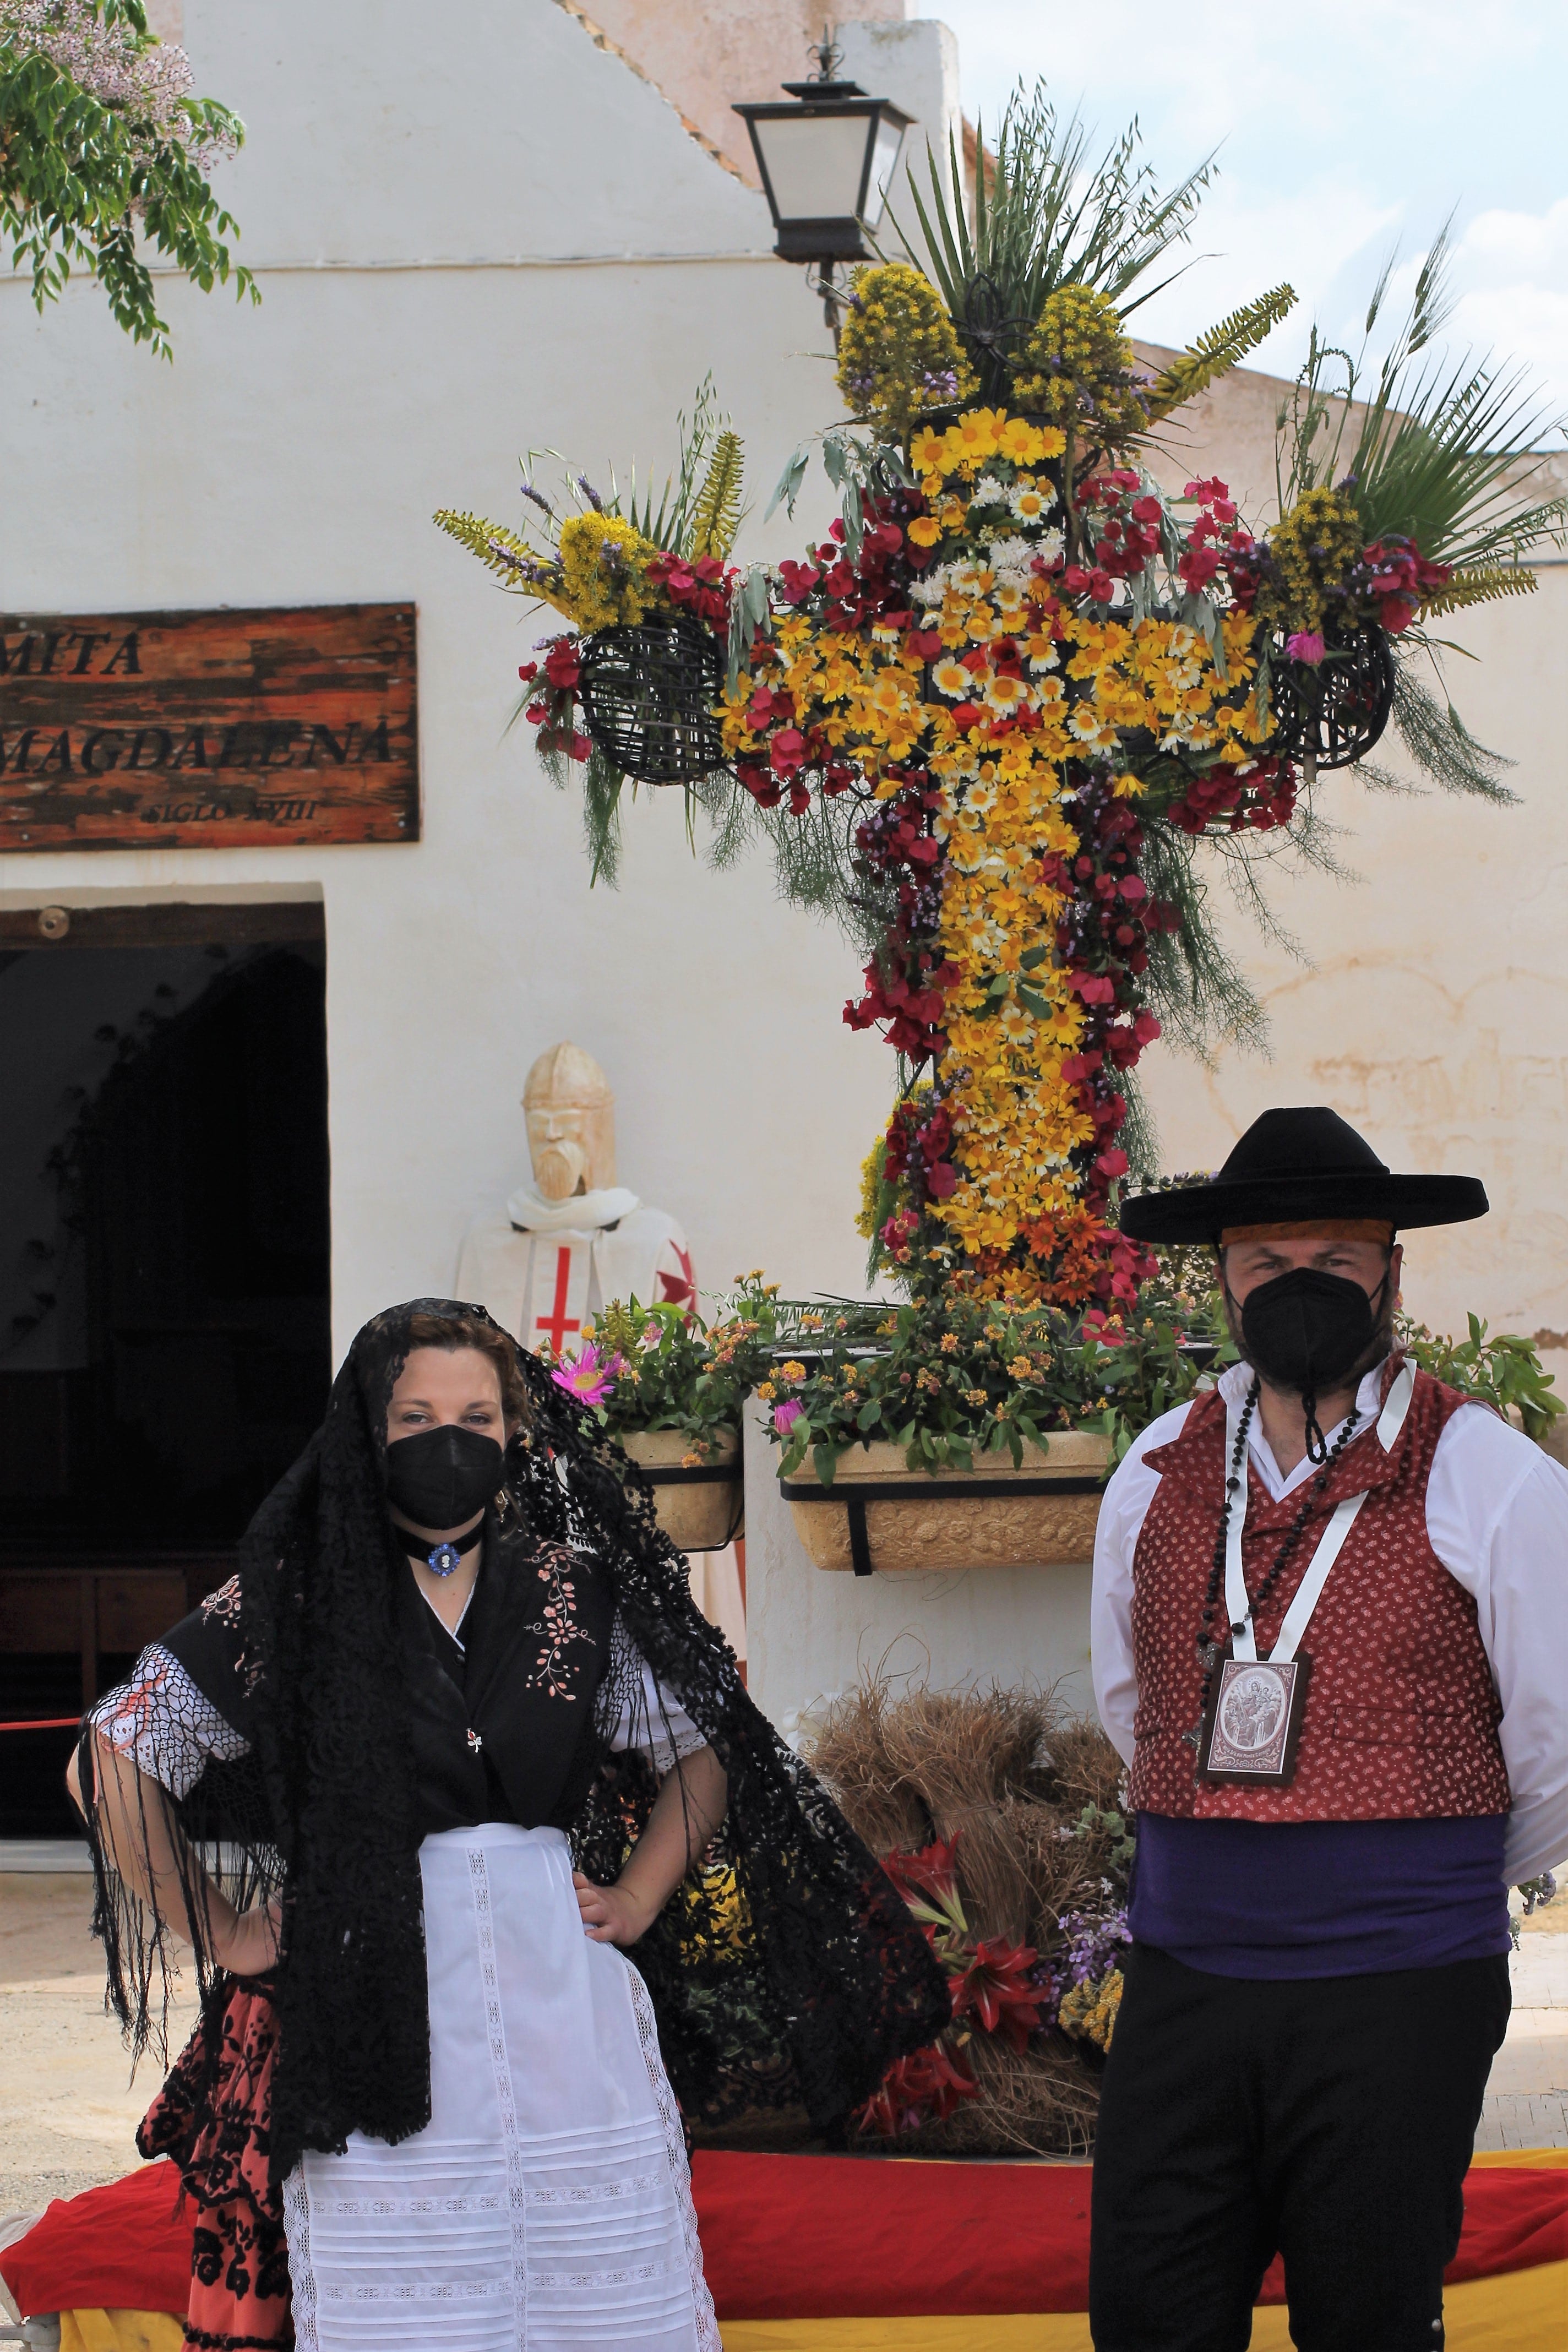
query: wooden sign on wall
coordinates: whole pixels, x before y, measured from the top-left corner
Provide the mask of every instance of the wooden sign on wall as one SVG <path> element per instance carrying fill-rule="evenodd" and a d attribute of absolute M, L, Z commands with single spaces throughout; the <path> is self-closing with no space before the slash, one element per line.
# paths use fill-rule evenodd
<path fill-rule="evenodd" d="M 402 604 L 86 616 L 0 616 L 0 851 L 413 841 L 419 837 L 415 606 Z"/>

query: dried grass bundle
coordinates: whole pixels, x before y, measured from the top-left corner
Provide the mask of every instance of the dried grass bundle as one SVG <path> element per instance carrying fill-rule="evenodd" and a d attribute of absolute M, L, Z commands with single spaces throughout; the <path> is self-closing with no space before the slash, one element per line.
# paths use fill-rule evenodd
<path fill-rule="evenodd" d="M 1105 1909 L 1111 1870 L 1109 1836 L 1097 1816 L 1116 1810 L 1121 1761 L 1100 1727 L 1069 1717 L 1054 1694 L 994 1685 L 952 1693 L 914 1687 L 896 1696 L 884 1676 L 873 1673 L 825 1717 L 813 1742 L 811 1760 L 856 1830 L 879 1856 L 958 1837 L 957 1876 L 967 1918 L 977 1936 L 1033 1944 L 1047 1959 L 1062 1946 L 1061 1921 L 1068 1914 Z M 1053 2033 L 1020 2054 L 998 2038 L 976 2033 L 965 2046 L 980 2088 L 944 2121 L 926 2124 L 907 2145 L 957 2153 L 1007 2155 L 1080 2152 L 1090 2145 L 1098 2100 L 1099 2053 Z M 1098 1818 L 1086 1830 L 1085 1808 Z"/>

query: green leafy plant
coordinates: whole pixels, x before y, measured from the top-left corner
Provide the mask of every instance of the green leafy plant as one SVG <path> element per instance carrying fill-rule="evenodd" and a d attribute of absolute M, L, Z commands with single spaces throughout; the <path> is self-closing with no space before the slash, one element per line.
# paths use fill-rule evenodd
<path fill-rule="evenodd" d="M 1554 1378 L 1544 1370 L 1533 1342 L 1516 1334 L 1490 1334 L 1487 1323 L 1472 1313 L 1468 1318 L 1468 1336 L 1462 1340 L 1433 1334 L 1426 1326 L 1398 1318 L 1399 1344 L 1418 1366 L 1449 1385 L 1490 1402 L 1506 1417 L 1516 1418 L 1527 1437 L 1543 1439 L 1566 1406 L 1553 1392 Z"/>
<path fill-rule="evenodd" d="M 233 279 L 237 298 L 260 299 L 250 272 L 234 262 L 225 239 L 237 234 L 237 225 L 214 196 L 205 174 L 212 163 L 244 143 L 240 119 L 216 100 L 193 97 L 184 52 L 159 44 L 149 32 L 142 0 L 0 0 L 0 235 L 12 243 L 12 267 L 31 270 L 34 300 L 40 312 L 78 269 L 100 286 L 118 326 L 162 357 L 173 357 L 168 324 L 159 312 L 139 239 L 167 257 L 202 291 Z"/>

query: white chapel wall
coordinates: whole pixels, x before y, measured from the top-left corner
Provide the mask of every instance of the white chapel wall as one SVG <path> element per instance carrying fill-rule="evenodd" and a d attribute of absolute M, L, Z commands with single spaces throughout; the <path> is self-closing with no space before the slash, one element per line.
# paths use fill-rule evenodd
<path fill-rule="evenodd" d="M 826 511 L 762 528 L 761 508 L 787 449 L 837 413 L 828 339 L 801 272 L 773 260 L 765 205 L 685 131 L 673 107 L 552 0 L 458 0 L 437 16 L 409 0 L 285 0 L 263 12 L 234 0 L 185 0 L 183 31 L 199 81 L 242 112 L 250 140 L 220 177 L 265 296 L 257 311 L 160 278 L 177 352 L 169 368 L 122 341 L 84 286 L 37 320 L 23 286 L 0 278 L 5 600 L 14 609 L 73 611 L 408 598 L 418 601 L 424 837 L 417 846 L 11 856 L 0 862 L 0 902 L 321 895 L 328 946 L 335 1344 L 388 1299 L 448 1286 L 468 1217 L 500 1202 L 526 1165 L 521 1083 L 535 1051 L 567 1034 L 598 1055 L 616 1088 L 623 1177 L 686 1224 L 709 1286 L 762 1264 L 794 1291 L 858 1288 L 858 1168 L 889 1097 L 890 1057 L 839 1018 L 858 969 L 837 936 L 778 903 L 764 858 L 717 877 L 688 854 L 679 794 L 647 794 L 627 814 L 624 887 L 589 891 L 576 806 L 549 788 L 511 715 L 516 666 L 544 630 L 429 524 L 441 503 L 516 517 L 519 452 L 552 443 L 591 470 L 670 460 L 675 415 L 708 365 L 748 443 L 755 509 L 743 548 L 788 547 Z"/>

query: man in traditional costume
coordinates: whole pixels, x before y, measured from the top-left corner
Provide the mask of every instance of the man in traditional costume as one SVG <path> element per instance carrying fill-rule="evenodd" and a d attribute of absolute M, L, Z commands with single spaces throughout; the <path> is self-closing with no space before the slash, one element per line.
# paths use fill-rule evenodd
<path fill-rule="evenodd" d="M 541 1054 L 528 1073 L 523 1095 L 532 1179 L 511 1192 L 504 1215 L 477 1220 L 464 1238 L 456 1283 L 458 1296 L 480 1302 L 502 1327 L 533 1351 L 547 1345 L 557 1357 L 578 1346 L 585 1325 L 611 1300 L 696 1307 L 694 1265 L 684 1232 L 675 1220 L 616 1182 L 614 1097 L 604 1071 L 593 1057 L 568 1041 Z M 744 1597 L 736 1546 L 689 1556 L 693 1593 L 704 1613 L 722 1630 L 741 1658 L 746 1655 Z"/>
<path fill-rule="evenodd" d="M 1568 1854 L 1568 1474 L 1495 1412 L 1415 1368 L 1392 1336 L 1402 1263 L 1396 1231 L 1477 1218 L 1489 1204 L 1475 1178 L 1395 1174 L 1328 1108 L 1267 1111 L 1243 1136 L 1215 1179 L 1128 1200 L 1122 1229 L 1148 1243 L 1214 1244 L 1239 1365 L 1142 1434 L 1109 1484 L 1097 1540 L 1092 1627 L 1095 1692 L 1103 1725 L 1127 1761 L 1138 1833 L 1124 1993 L 1104 2083 L 1095 2169 L 1090 2311 L 1096 2352 L 1243 2352 L 1264 2270 L 1283 2253 L 1293 2339 L 1302 2352 L 1428 2352 L 1443 2344 L 1442 2274 L 1459 2241 L 1463 2185 L 1489 2067 L 1509 2018 L 1507 1891 Z"/>

